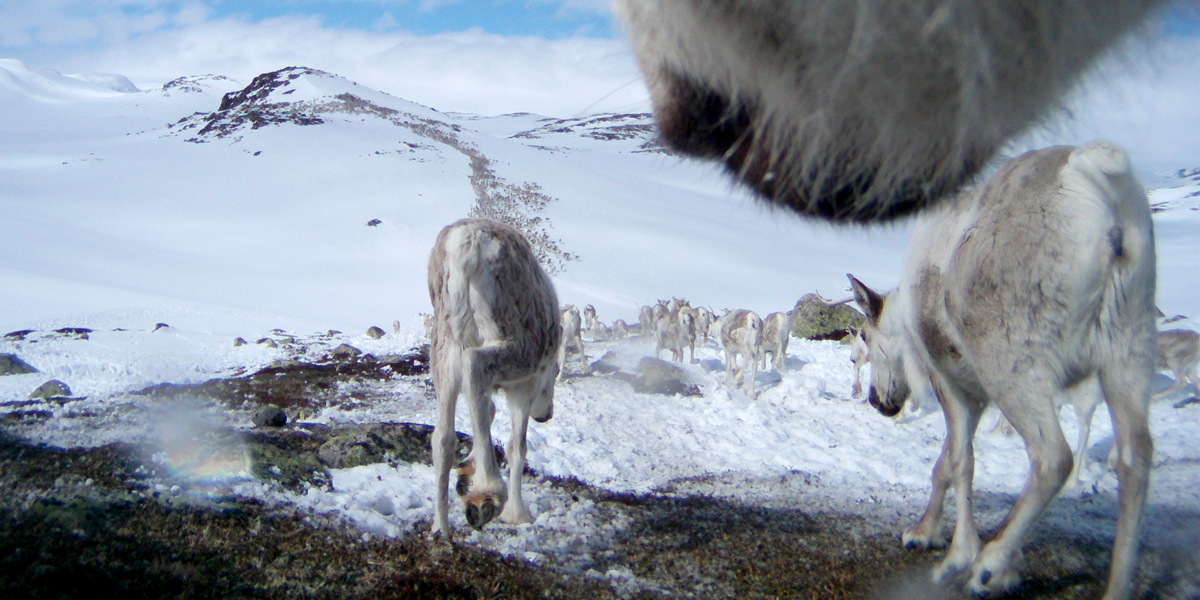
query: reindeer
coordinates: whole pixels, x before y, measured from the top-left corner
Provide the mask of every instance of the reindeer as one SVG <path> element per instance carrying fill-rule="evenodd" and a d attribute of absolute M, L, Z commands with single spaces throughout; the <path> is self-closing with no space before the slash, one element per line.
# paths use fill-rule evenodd
<path fill-rule="evenodd" d="M 572 305 L 566 305 L 561 309 L 560 318 L 562 327 L 561 342 L 558 348 L 557 359 L 559 370 L 557 377 L 560 381 L 564 377 L 566 357 L 569 347 L 575 348 L 579 355 L 581 372 L 587 373 L 587 364 L 581 332 L 581 318 L 578 309 Z"/>
<path fill-rule="evenodd" d="M 593 325 L 589 328 L 593 343 L 594 342 L 607 340 L 612 337 L 612 330 L 602 322 L 597 319 L 593 321 Z"/>
<path fill-rule="evenodd" d="M 395 335 L 399 335 L 401 328 L 401 324 L 399 320 L 395 319 L 392 324 L 393 332 Z"/>
<path fill-rule="evenodd" d="M 755 398 L 755 381 L 761 346 L 763 327 L 762 319 L 749 310 L 736 309 L 727 313 L 720 318 L 720 335 L 726 360 L 726 386 L 734 382 L 739 388 L 748 385 L 748 397 Z M 749 368 L 749 378 L 747 383 L 745 370 Z"/>
<path fill-rule="evenodd" d="M 584 320 L 584 327 L 589 330 L 592 330 L 597 320 L 597 313 L 595 307 L 588 303 L 584 308 L 583 314 Z"/>
<path fill-rule="evenodd" d="M 707 344 L 711 326 L 712 326 L 715 317 L 710 309 L 703 307 L 698 307 L 694 309 L 695 332 L 697 339 L 703 340 L 703 344 Z"/>
<path fill-rule="evenodd" d="M 971 181 L 1012 138 L 1046 116 L 1092 63 L 1169 0 L 1095 0 L 1091 2 L 988 3 L 975 0 L 865 0 L 850 2 L 735 0 L 617 0 L 617 13 L 623 18 L 651 94 L 655 120 L 664 143 L 682 154 L 722 161 L 733 175 L 768 201 L 805 215 L 841 222 L 871 222 L 891 219 L 932 207 Z"/>
<path fill-rule="evenodd" d="M 662 349 L 667 349 L 671 352 L 673 361 L 683 362 L 683 348 L 691 346 L 690 362 L 694 362 L 694 338 L 692 317 L 690 311 L 680 311 L 673 314 L 664 314 L 656 323 L 656 336 L 657 342 L 654 357 L 658 357 Z"/>
<path fill-rule="evenodd" d="M 762 370 L 766 371 L 767 357 L 768 353 L 772 355 L 772 368 L 777 373 L 782 373 L 786 362 L 786 352 L 790 340 L 791 324 L 789 315 L 785 312 L 772 312 L 763 319 L 762 349 L 761 354 Z"/>
<path fill-rule="evenodd" d="M 1117 448 L 1120 510 L 1105 598 L 1128 598 L 1136 562 L 1138 528 L 1148 482 L 1152 448 L 1147 416 L 1155 353 L 1154 295 L 1155 255 L 1149 205 L 1123 150 L 1106 143 L 1092 143 L 1078 148 L 1054 147 L 1027 153 L 1007 163 L 991 179 L 917 222 L 899 289 L 884 297 L 850 276 L 855 298 L 868 317 L 865 329 L 872 371 L 868 400 L 888 417 L 901 411 L 913 376 L 927 375 L 943 409 L 948 435 L 933 472 L 930 504 L 919 522 L 903 532 L 905 546 L 923 548 L 939 544 L 942 506 L 947 489 L 956 487 L 957 522 L 949 550 L 932 575 L 941 583 L 966 570 L 969 589 L 977 595 L 1004 592 L 1020 581 L 1013 564 L 1020 556 L 1021 541 L 1070 475 L 1073 459 L 1058 421 L 1054 397 L 1096 384 L 1112 416 Z M 1031 465 L 1028 483 L 991 542 L 982 547 L 972 519 L 973 437 L 983 409 L 994 402 L 1024 440 Z"/>
<path fill-rule="evenodd" d="M 654 311 L 649 305 L 640 307 L 639 316 L 639 325 L 640 335 L 649 335 L 654 333 Z"/>
<path fill-rule="evenodd" d="M 852 388 L 852 398 L 858 398 L 862 393 L 862 389 L 860 375 L 861 368 L 869 363 L 869 351 L 861 329 L 852 329 L 849 337 L 849 341 L 851 348 L 850 359 L 854 365 L 855 373 L 854 382 Z"/>
<path fill-rule="evenodd" d="M 1178 329 L 1158 332 L 1155 369 L 1172 371 L 1176 381 L 1169 387 L 1155 394 L 1155 397 L 1166 396 L 1182 388 L 1189 382 L 1200 394 L 1200 379 L 1197 375 L 1197 367 L 1200 360 L 1200 332 Z"/>
<path fill-rule="evenodd" d="M 434 315 L 427 313 L 419 313 L 420 318 L 425 332 L 426 338 L 432 341 L 435 321 Z M 395 329 L 398 325 L 398 320 L 393 324 Z"/>
<path fill-rule="evenodd" d="M 628 335 L 629 325 L 622 319 L 618 319 L 614 321 L 612 328 L 612 338 L 618 340 L 625 339 Z"/>
<path fill-rule="evenodd" d="M 429 292 L 435 315 L 431 347 L 431 372 L 438 403 L 438 418 L 431 441 L 436 477 L 435 516 L 432 533 L 450 540 L 453 534 L 448 520 L 449 475 L 457 440 L 454 427 L 456 404 L 460 391 L 467 397 L 474 439 L 468 458 L 459 465 L 455 489 L 464 505 L 468 523 L 477 530 L 497 516 L 505 523 L 532 523 L 532 518 L 521 497 L 521 481 L 525 460 L 528 417 L 543 423 L 551 418 L 561 326 L 553 283 L 540 267 L 528 242 L 511 226 L 487 220 L 465 219 L 445 227 L 439 234 L 428 264 Z M 506 491 L 492 446 L 491 425 L 496 411 L 490 394 L 496 389 L 503 389 L 512 415 L 512 436 L 508 445 L 509 479 Z"/>

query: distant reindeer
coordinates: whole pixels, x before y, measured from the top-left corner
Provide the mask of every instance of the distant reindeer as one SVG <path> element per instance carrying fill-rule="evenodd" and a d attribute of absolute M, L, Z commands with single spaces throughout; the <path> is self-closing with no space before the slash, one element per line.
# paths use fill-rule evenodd
<path fill-rule="evenodd" d="M 612 330 L 602 322 L 598 320 L 594 320 L 592 325 L 589 329 L 593 342 L 609 340 L 612 336 Z"/>
<path fill-rule="evenodd" d="M 393 329 L 393 333 L 397 335 L 399 334 L 401 329 L 401 322 L 397 319 L 393 321 L 392 325 Z"/>
<path fill-rule="evenodd" d="M 674 312 L 669 306 L 668 302 L 660 300 L 652 307 L 653 315 L 653 321 L 655 328 L 660 319 L 665 316 L 668 316 Z"/>
<path fill-rule="evenodd" d="M 769 314 L 763 320 L 762 350 L 761 354 L 762 368 L 765 372 L 767 363 L 767 354 L 773 355 L 771 363 L 774 371 L 778 373 L 782 373 L 786 364 L 786 353 L 790 338 L 791 324 L 789 315 L 785 312 L 774 312 Z"/>
<path fill-rule="evenodd" d="M 733 175 L 768 201 L 805 215 L 845 222 L 883 221 L 932 207 L 971 181 L 1012 138 L 1046 116 L 1093 62 L 1168 0 L 1094 0 L 1090 2 L 982 2 L 975 0 L 861 0 L 850 2 L 803 0 L 618 0 L 617 5 L 648 85 L 661 140 L 680 153 L 723 162 Z"/>
<path fill-rule="evenodd" d="M 941 583 L 965 570 L 972 594 L 1004 593 L 1020 581 L 1013 565 L 1020 556 L 1022 540 L 1072 472 L 1073 458 L 1059 425 L 1055 397 L 1087 385 L 1098 385 L 1112 417 L 1116 441 L 1120 510 L 1105 598 L 1128 598 L 1136 562 L 1138 530 L 1149 474 L 1153 446 L 1146 417 L 1155 356 L 1155 252 L 1149 205 L 1123 150 L 1100 142 L 1078 148 L 1056 147 L 1030 152 L 1008 162 L 991 179 L 917 222 L 899 289 L 885 298 L 850 277 L 856 299 L 867 315 L 866 333 L 872 368 L 869 402 L 887 416 L 899 413 L 908 394 L 910 371 L 928 375 L 943 409 L 948 436 L 933 472 L 931 500 L 922 519 L 902 534 L 907 547 L 927 547 L 939 543 L 942 505 L 948 488 L 956 488 L 957 522 L 949 550 L 932 575 Z M 972 519 L 973 437 L 983 409 L 994 402 L 1024 440 L 1031 465 L 1028 482 L 993 540 L 982 547 Z"/>
<path fill-rule="evenodd" d="M 707 344 L 711 327 L 715 318 L 712 312 L 708 308 L 702 307 L 694 308 L 695 333 L 697 340 Z"/>
<path fill-rule="evenodd" d="M 581 371 L 587 373 L 587 366 L 581 330 L 581 320 L 580 313 L 574 305 L 566 305 L 562 309 L 560 314 L 562 333 L 557 355 L 557 363 L 559 368 L 558 379 L 560 380 L 564 377 L 566 369 L 566 356 L 570 347 L 574 347 L 579 354 Z"/>
<path fill-rule="evenodd" d="M 628 335 L 628 325 L 623 319 L 616 319 L 612 327 L 612 338 L 618 340 L 625 339 Z"/>
<path fill-rule="evenodd" d="M 1157 347 L 1156 369 L 1173 371 L 1175 382 L 1169 387 L 1155 394 L 1156 397 L 1168 395 L 1182 388 L 1190 381 L 1195 390 L 1200 394 L 1200 379 L 1197 375 L 1197 368 L 1200 361 L 1200 332 L 1178 329 L 1158 332 Z"/>
<path fill-rule="evenodd" d="M 641 306 L 639 313 L 639 323 L 640 335 L 653 335 L 655 330 L 654 323 L 654 310 L 649 306 Z"/>
<path fill-rule="evenodd" d="M 418 313 L 424 329 L 426 338 L 432 341 L 435 321 L 434 315 L 427 313 Z M 398 324 L 398 320 L 394 325 L 394 327 Z"/>
<path fill-rule="evenodd" d="M 692 318 L 690 311 L 681 311 L 674 314 L 663 315 L 656 323 L 656 338 L 657 342 L 655 352 L 656 359 L 663 349 L 668 349 L 672 355 L 672 359 L 679 363 L 683 361 L 683 350 L 690 345 L 692 352 L 689 360 L 694 362 L 694 339 Z"/>
<path fill-rule="evenodd" d="M 855 375 L 852 390 L 852 398 L 858 398 L 862 393 L 860 374 L 861 368 L 869 363 L 869 351 L 861 329 L 852 329 L 850 337 L 851 352 L 850 357 L 855 369 Z"/>
<path fill-rule="evenodd" d="M 595 307 L 590 304 L 585 306 L 583 313 L 584 321 L 584 327 L 589 330 L 592 330 L 597 320 L 597 313 Z"/>
<path fill-rule="evenodd" d="M 738 387 L 746 387 L 749 398 L 756 398 L 755 381 L 761 348 L 763 326 L 761 318 L 751 311 L 740 309 L 735 309 L 720 317 L 720 335 L 726 361 L 726 385 L 734 384 Z M 745 377 L 748 368 L 750 378 Z"/>
<path fill-rule="evenodd" d="M 511 226 L 487 220 L 465 219 L 445 227 L 438 236 L 428 264 L 429 293 L 435 313 L 431 349 L 431 372 L 438 403 L 438 420 L 431 439 L 436 478 L 435 516 L 432 533 L 452 538 L 448 517 L 449 475 L 457 441 L 454 427 L 456 403 L 461 390 L 470 410 L 473 438 L 470 454 L 458 467 L 458 480 L 455 489 L 464 504 L 467 522 L 477 530 L 497 516 L 506 523 L 532 523 L 532 518 L 521 497 L 521 479 L 525 462 L 528 416 L 541 423 L 552 417 L 554 388 L 561 327 L 555 290 L 549 277 L 542 271 L 528 242 Z M 490 394 L 496 389 L 503 389 L 511 412 L 512 434 L 508 450 L 509 480 L 506 492 L 493 449 L 491 431 L 495 408 Z"/>

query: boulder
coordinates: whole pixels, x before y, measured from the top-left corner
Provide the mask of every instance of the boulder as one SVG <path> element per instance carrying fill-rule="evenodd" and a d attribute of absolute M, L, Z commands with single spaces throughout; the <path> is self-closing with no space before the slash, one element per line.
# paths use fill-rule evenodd
<path fill-rule="evenodd" d="M 367 337 L 374 339 L 380 339 L 384 337 L 385 333 L 382 329 L 376 326 L 371 326 L 366 332 Z"/>
<path fill-rule="evenodd" d="M 260 408 L 256 411 L 253 417 L 254 424 L 258 427 L 284 427 L 287 423 L 287 415 L 282 409 L 274 405 L 268 405 Z"/>
<path fill-rule="evenodd" d="M 40 386 L 30 394 L 29 399 L 45 399 L 70 397 L 72 393 L 69 387 L 64 383 L 58 380 L 50 380 Z"/>
<path fill-rule="evenodd" d="M 343 343 L 332 350 L 330 354 L 331 358 L 337 361 L 351 361 L 356 359 L 363 353 L 355 347 Z"/>
<path fill-rule="evenodd" d="M 810 293 L 805 295 L 798 301 L 793 310 L 788 313 L 791 319 L 792 335 L 811 340 L 840 340 L 853 328 L 861 328 L 865 318 L 860 312 L 847 305 L 829 306 L 818 295 Z"/>
<path fill-rule="evenodd" d="M 636 375 L 620 372 L 615 375 L 619 378 L 628 381 L 635 391 L 642 393 L 670 395 L 697 396 L 701 395 L 699 387 L 691 383 L 686 371 L 673 363 L 647 356 L 639 361 Z"/>
<path fill-rule="evenodd" d="M 603 375 L 618 372 L 619 368 L 615 363 L 616 357 L 615 353 L 610 350 L 605 353 L 601 358 L 591 363 L 589 368 L 589 372 L 594 375 Z"/>
<path fill-rule="evenodd" d="M 18 375 L 38 372 L 38 370 L 15 355 L 6 353 L 0 355 L 0 376 L 7 375 Z"/>

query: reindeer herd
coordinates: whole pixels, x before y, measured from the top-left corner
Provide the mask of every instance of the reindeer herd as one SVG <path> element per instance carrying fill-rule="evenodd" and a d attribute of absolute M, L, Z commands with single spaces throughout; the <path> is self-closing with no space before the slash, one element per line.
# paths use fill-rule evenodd
<path fill-rule="evenodd" d="M 1126 589 L 1134 572 L 1139 521 L 1149 479 L 1151 444 L 1147 415 L 1154 367 L 1173 369 L 1177 388 L 1196 381 L 1197 337 L 1194 332 L 1157 334 L 1154 303 L 1155 255 L 1148 203 L 1121 149 L 1095 142 L 1078 148 L 1058 147 L 1030 152 L 1010 162 L 988 181 L 918 220 L 899 288 L 881 294 L 850 275 L 854 299 L 866 317 L 865 326 L 851 336 L 850 355 L 856 366 L 853 396 L 861 394 L 858 369 L 871 364 L 868 402 L 886 416 L 897 415 L 916 390 L 932 388 L 946 421 L 947 438 L 933 470 L 930 500 L 924 515 L 900 536 L 906 548 L 941 548 L 941 514 L 948 490 L 955 489 L 956 523 L 946 556 L 932 573 L 944 585 L 965 574 L 969 588 L 981 594 L 1012 589 L 1017 583 L 1022 540 L 1068 479 L 1076 479 L 1084 458 L 1091 414 L 1101 401 L 1107 403 L 1116 439 L 1112 460 L 1120 482 L 1120 508 L 1108 589 Z M 458 468 L 456 489 L 470 525 L 479 529 L 494 518 L 513 524 L 532 521 L 520 493 L 528 417 L 542 422 L 552 417 L 554 388 L 574 352 L 585 373 L 584 332 L 594 341 L 621 339 L 634 333 L 654 337 L 656 358 L 667 350 L 675 362 L 695 362 L 695 346 L 715 336 L 724 352 L 727 386 L 741 387 L 753 399 L 758 369 L 783 371 L 791 329 L 788 313 L 770 313 L 765 319 L 746 309 L 727 310 L 720 317 L 679 297 L 640 308 L 638 325 L 601 323 L 594 307 L 559 306 L 551 279 L 539 267 L 526 241 L 512 227 L 485 220 L 462 220 L 442 230 L 430 260 L 429 281 L 434 314 L 426 318 L 439 416 L 433 439 L 437 492 L 434 532 L 451 537 L 446 505 L 454 443 L 454 407 L 460 391 L 467 398 L 476 444 Z M 972 519 L 973 438 L 984 409 L 994 404 L 1025 442 L 1030 464 L 1029 481 L 993 540 L 984 545 Z M 513 423 L 509 449 L 509 483 L 505 486 L 491 448 L 492 390 L 505 389 Z M 1059 426 L 1058 405 L 1074 404 L 1083 427 L 1073 454 Z"/>
<path fill-rule="evenodd" d="M 1147 420 L 1155 366 L 1174 370 L 1177 387 L 1196 380 L 1197 335 L 1156 332 L 1155 310 L 1156 256 L 1148 202 L 1124 151 L 1104 142 L 1031 151 L 1008 162 L 983 183 L 975 180 L 1012 138 L 1046 114 L 1088 67 L 1168 0 L 1018 3 L 927 0 L 867 0 L 862 2 L 617 0 L 647 83 L 662 141 L 676 152 L 723 162 L 735 178 L 767 202 L 800 214 L 836 222 L 872 223 L 914 214 L 917 223 L 898 289 L 881 294 L 851 276 L 852 290 L 868 324 L 851 341 L 856 367 L 871 364 L 868 402 L 885 415 L 897 415 L 917 389 L 932 388 L 947 423 L 947 437 L 932 473 L 930 501 L 923 516 L 900 534 L 905 547 L 928 548 L 942 545 L 940 519 L 948 490 L 955 489 L 956 523 L 948 550 L 931 575 L 941 585 L 963 582 L 972 595 L 1004 594 L 1018 585 L 1022 541 L 1078 465 L 1059 425 L 1057 407 L 1067 397 L 1084 419 L 1103 400 L 1113 421 L 1119 509 L 1105 598 L 1124 599 L 1133 594 L 1138 538 L 1154 449 Z M 600 325 L 593 310 L 560 309 L 553 287 L 520 234 L 507 225 L 466 219 L 443 229 L 430 260 L 432 371 L 440 409 L 433 442 L 437 480 L 435 534 L 452 535 L 446 516 L 455 403 L 460 390 L 467 399 L 476 442 L 455 486 L 473 528 L 494 519 L 517 523 L 531 520 L 519 497 L 527 418 L 549 420 L 568 345 L 581 349 L 584 324 L 594 337 L 629 335 L 629 324 Z M 755 374 L 769 354 L 776 369 L 783 369 L 789 330 L 785 315 L 733 310 L 717 318 L 678 301 L 641 307 L 638 328 L 678 362 L 711 332 L 725 349 L 727 384 L 744 385 L 753 398 Z M 991 540 L 984 544 L 972 518 L 973 439 L 983 410 L 994 404 L 1024 441 L 1030 466 L 1027 484 Z M 513 420 L 507 490 L 490 449 L 493 389 L 505 389 Z"/>

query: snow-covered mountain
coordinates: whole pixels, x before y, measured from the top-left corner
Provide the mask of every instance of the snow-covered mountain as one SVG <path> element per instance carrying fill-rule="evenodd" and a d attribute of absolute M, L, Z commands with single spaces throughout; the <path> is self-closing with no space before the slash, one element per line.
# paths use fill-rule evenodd
<path fill-rule="evenodd" d="M 679 296 L 716 309 L 788 310 L 807 291 L 842 296 L 848 271 L 880 290 L 898 283 L 909 227 L 839 229 L 770 211 L 734 187 L 719 168 L 667 154 L 656 141 L 649 114 L 609 114 L 556 119 L 527 113 L 493 116 L 442 113 L 312 68 L 288 67 L 241 83 L 216 75 L 182 77 L 155 89 L 139 90 L 120 76 L 64 75 L 0 59 L 0 331 L 33 331 L 0 339 L 0 352 L 18 351 L 44 373 L 0 378 L 0 403 L 21 400 L 48 375 L 69 381 L 80 401 L 55 408 L 37 439 L 63 445 L 94 445 L 141 435 L 148 426 L 122 409 L 143 402 L 128 393 L 156 383 L 188 383 L 257 369 L 290 355 L 265 345 L 232 346 L 234 337 L 304 337 L 334 329 L 365 352 L 401 352 L 420 342 L 419 312 L 429 311 L 425 263 L 438 230 L 457 219 L 480 213 L 518 223 L 537 246 L 564 303 L 595 305 L 602 320 L 636 321 L 639 305 Z M 849 350 L 833 342 L 793 341 L 791 371 L 764 375 L 764 394 L 755 402 L 722 386 L 721 355 L 714 346 L 698 349 L 699 365 L 686 365 L 702 395 L 695 398 L 648 397 L 611 378 L 581 378 L 557 390 L 555 419 L 531 431 L 529 464 L 538 470 L 620 490 L 648 491 L 671 485 L 780 505 L 797 502 L 875 514 L 887 528 L 921 508 L 943 428 L 939 418 L 887 421 L 850 397 Z M 1200 174 L 1191 168 L 1151 192 L 1158 248 L 1158 304 L 1176 327 L 1197 328 L 1200 288 Z M 394 535 L 431 514 L 429 469 L 374 466 L 336 472 L 333 487 L 290 499 L 324 511 L 344 511 L 370 531 Z M 1174 507 L 1190 517 L 1176 537 L 1196 529 L 1197 409 L 1154 404 L 1157 471 L 1150 503 Z M 526 529 L 475 534 L 471 541 L 514 554 L 557 552 L 586 567 L 586 555 L 607 525 L 582 512 L 564 521 L 558 489 L 534 483 L 533 513 L 554 516 Z M 979 442 L 978 489 L 1009 495 L 1019 492 L 1026 471 L 1020 440 L 993 436 Z M 405 420 L 431 423 L 433 408 L 415 383 L 379 405 L 312 415 L 314 422 Z M 1086 478 L 1093 494 L 1112 495 L 1116 479 L 1101 466 L 1112 432 L 1107 417 L 1097 414 L 1091 434 L 1097 445 Z M 589 355 L 611 350 L 621 362 L 652 353 L 652 343 L 599 343 Z M 402 330 L 381 340 L 366 339 L 361 332 L 397 320 Z M 815 473 L 801 495 L 786 473 Z M 494 434 L 507 440 L 503 405 Z M 93 328 L 86 342 L 71 331 L 63 328 Z M 387 495 L 390 515 L 371 508 Z M 882 447 L 894 449 L 886 465 L 877 459 Z M 1054 523 L 1080 529 L 1068 514 Z M 1077 425 L 1066 416 L 1068 440 Z M 696 476 L 727 474 L 705 483 Z"/>

